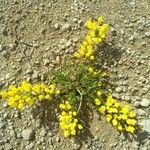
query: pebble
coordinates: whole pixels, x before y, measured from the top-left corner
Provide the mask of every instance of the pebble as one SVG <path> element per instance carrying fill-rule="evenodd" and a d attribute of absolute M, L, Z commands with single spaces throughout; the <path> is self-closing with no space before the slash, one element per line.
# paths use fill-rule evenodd
<path fill-rule="evenodd" d="M 143 116 L 147 113 L 142 109 L 138 109 L 137 112 L 138 115 Z"/>
<path fill-rule="evenodd" d="M 65 31 L 70 31 L 71 29 L 71 25 L 68 23 L 64 24 L 62 27 L 62 31 L 67 32 Z"/>
<path fill-rule="evenodd" d="M 122 88 L 120 87 L 118 87 L 114 90 L 118 93 L 121 93 L 122 92 Z"/>
<path fill-rule="evenodd" d="M 33 72 L 34 71 L 30 68 L 26 70 L 26 74 L 32 74 Z"/>
<path fill-rule="evenodd" d="M 5 150 L 11 150 L 12 148 L 12 146 L 8 143 L 6 143 L 5 146 Z"/>
<path fill-rule="evenodd" d="M 0 43 L 0 52 L 3 51 L 3 47 Z"/>
<path fill-rule="evenodd" d="M 45 59 L 44 62 L 44 66 L 45 66 L 49 65 L 50 61 L 47 59 Z"/>
<path fill-rule="evenodd" d="M 147 99 L 143 99 L 141 103 L 139 104 L 143 107 L 149 107 L 150 103 L 150 101 Z"/>
<path fill-rule="evenodd" d="M 34 72 L 32 76 L 33 81 L 34 79 L 38 79 L 39 77 L 39 72 L 38 71 L 34 71 Z"/>
<path fill-rule="evenodd" d="M 143 130 L 144 130 L 148 132 L 150 135 L 150 119 L 146 119 L 142 120 L 139 124 L 142 126 Z"/>
<path fill-rule="evenodd" d="M 1 52 L 1 55 L 6 58 L 10 56 L 9 55 L 8 51 L 5 50 Z"/>
<path fill-rule="evenodd" d="M 150 32 L 145 32 L 145 36 L 148 37 L 150 37 Z"/>
<path fill-rule="evenodd" d="M 57 31 L 59 28 L 59 24 L 57 23 L 55 23 L 54 27 Z"/>
<path fill-rule="evenodd" d="M 5 120 L 1 117 L 0 118 L 0 129 L 4 128 L 4 127 L 6 124 Z"/>
<path fill-rule="evenodd" d="M 34 135 L 34 131 L 32 129 L 28 128 L 28 129 L 23 130 L 21 134 L 24 140 L 33 140 Z"/>

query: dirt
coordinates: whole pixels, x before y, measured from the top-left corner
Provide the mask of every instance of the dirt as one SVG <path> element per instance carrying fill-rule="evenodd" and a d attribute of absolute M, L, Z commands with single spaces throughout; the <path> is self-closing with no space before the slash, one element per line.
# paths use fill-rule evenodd
<path fill-rule="evenodd" d="M 116 88 L 124 79 L 123 75 L 128 77 L 128 81 L 127 86 L 137 86 L 137 92 L 132 91 L 130 88 L 126 88 L 124 95 L 129 95 L 131 99 L 130 103 L 134 108 L 135 97 L 140 95 L 140 99 L 146 98 L 149 99 L 150 95 L 148 82 L 150 71 L 149 72 L 150 65 L 149 61 L 150 55 L 149 47 L 150 43 L 150 34 L 148 37 L 145 33 L 150 31 L 150 0 L 68 0 L 0 0 L 0 27 L 1 31 L 0 38 L 0 88 L 4 87 L 12 83 L 17 83 L 24 79 L 34 82 L 46 80 L 47 74 L 52 68 L 59 67 L 62 57 L 67 54 L 71 54 L 79 49 L 79 46 L 87 32 L 85 25 L 85 22 L 89 19 L 94 17 L 103 16 L 110 25 L 111 26 L 111 30 L 108 35 L 107 41 L 112 44 L 113 50 L 112 58 L 113 62 L 112 64 L 104 60 L 107 64 L 105 65 L 115 74 L 111 77 L 118 81 L 114 85 Z M 84 142 L 84 136 L 79 143 L 81 144 L 78 149 L 84 150 L 85 149 L 95 149 L 99 150 L 120 149 L 119 147 L 112 146 L 119 141 L 118 139 L 120 136 L 114 128 L 103 120 L 97 120 L 97 115 L 95 114 L 89 129 L 91 135 Z M 77 149 L 70 146 L 69 140 L 64 140 L 61 136 L 61 131 L 58 131 L 53 139 L 51 144 L 45 142 L 49 136 L 45 137 L 44 145 L 37 144 L 37 140 L 33 141 L 34 145 L 33 149 L 37 150 L 64 149 Z M 31 142 L 25 142 L 21 139 L 16 139 L 10 136 L 10 140 L 4 142 L 12 145 L 12 149 L 21 150 Z M 23 118 L 19 119 L 17 118 L 13 120 L 15 126 L 18 132 L 26 122 L 30 121 L 28 118 L 30 112 L 24 110 L 22 113 Z M 6 112 L 10 121 L 11 119 L 11 112 L 15 114 L 15 110 L 7 108 L 6 111 L 1 113 L 1 117 Z M 134 140 L 131 142 L 127 142 L 128 148 L 123 143 L 121 149 L 134 149 L 131 144 Z M 138 83 L 143 75 L 145 80 L 141 88 Z M 1 139 L 9 137 L 6 129 L 0 131 L 5 135 Z M 138 118 L 149 118 L 149 109 L 146 109 L 146 115 Z M 145 86 L 149 90 L 142 96 L 141 91 Z M 63 31 L 63 27 L 65 24 L 69 24 L 69 28 L 65 31 Z M 28 125 L 33 127 L 36 130 L 33 119 Z M 120 100 L 123 95 L 115 92 L 114 93 Z M 18 146 L 13 146 L 13 141 L 18 141 Z M 4 143 L 0 149 L 8 149 Z M 55 137 L 61 137 L 59 142 L 55 141 Z M 138 149 L 143 149 L 143 145 L 139 145 Z M 37 132 L 37 134 L 41 131 L 40 127 Z M 0 106 L 4 106 L 2 102 Z"/>

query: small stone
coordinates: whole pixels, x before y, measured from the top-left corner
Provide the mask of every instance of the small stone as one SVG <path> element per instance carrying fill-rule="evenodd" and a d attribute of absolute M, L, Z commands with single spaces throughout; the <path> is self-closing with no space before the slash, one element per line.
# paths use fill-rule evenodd
<path fill-rule="evenodd" d="M 145 32 L 145 36 L 148 37 L 150 37 L 150 32 Z"/>
<path fill-rule="evenodd" d="M 127 96 L 122 96 L 122 99 L 126 101 L 130 101 L 131 100 L 130 96 L 129 96 L 125 95 Z"/>
<path fill-rule="evenodd" d="M 71 46 L 72 45 L 72 41 L 70 40 L 68 40 L 65 45 L 67 48 Z"/>
<path fill-rule="evenodd" d="M 150 101 L 147 99 L 143 99 L 141 103 L 139 104 L 143 107 L 148 107 L 150 105 Z"/>
<path fill-rule="evenodd" d="M 146 120 L 142 120 L 139 124 L 143 127 L 143 130 L 147 131 L 150 135 L 150 119 L 144 119 Z"/>
<path fill-rule="evenodd" d="M 3 47 L 0 43 L 0 52 L 3 51 Z"/>
<path fill-rule="evenodd" d="M 39 72 L 38 71 L 34 71 L 34 72 L 32 76 L 33 81 L 34 79 L 38 79 L 39 77 Z"/>
<path fill-rule="evenodd" d="M 28 128 L 28 129 L 23 130 L 21 134 L 24 140 L 33 140 L 34 136 L 34 131 L 32 129 Z"/>
<path fill-rule="evenodd" d="M 26 74 L 32 74 L 33 72 L 34 71 L 30 68 L 26 70 Z"/>
<path fill-rule="evenodd" d="M 67 23 L 62 26 L 62 31 L 67 32 L 65 31 L 70 31 L 71 29 L 71 27 L 69 23 Z"/>
<path fill-rule="evenodd" d="M 25 147 L 27 148 L 25 149 L 30 150 L 34 147 L 34 143 L 30 143 L 30 144 Z"/>
<path fill-rule="evenodd" d="M 5 146 L 5 150 L 11 150 L 12 148 L 12 146 L 8 143 L 6 143 Z"/>
<path fill-rule="evenodd" d="M 49 65 L 50 61 L 47 59 L 44 60 L 44 64 L 45 66 Z"/>
<path fill-rule="evenodd" d="M 1 54 L 3 57 L 8 58 L 9 56 L 9 55 L 8 51 L 5 50 L 1 52 Z"/>
<path fill-rule="evenodd" d="M 138 109 L 137 112 L 138 115 L 143 116 L 147 113 L 143 110 L 141 109 Z"/>
<path fill-rule="evenodd" d="M 57 23 L 55 23 L 54 27 L 57 31 L 59 28 L 59 24 Z"/>
<path fill-rule="evenodd" d="M 114 90 L 118 93 L 122 92 L 122 88 L 120 87 L 118 87 Z"/>

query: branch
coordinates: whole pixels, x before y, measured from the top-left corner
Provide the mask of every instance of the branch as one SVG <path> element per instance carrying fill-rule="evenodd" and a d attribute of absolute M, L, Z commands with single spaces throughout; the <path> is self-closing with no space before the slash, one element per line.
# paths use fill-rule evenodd
<path fill-rule="evenodd" d="M 78 114 L 80 110 L 82 105 L 82 101 L 83 99 L 82 94 L 78 88 L 77 90 L 80 95 L 80 102 L 77 112 Z"/>

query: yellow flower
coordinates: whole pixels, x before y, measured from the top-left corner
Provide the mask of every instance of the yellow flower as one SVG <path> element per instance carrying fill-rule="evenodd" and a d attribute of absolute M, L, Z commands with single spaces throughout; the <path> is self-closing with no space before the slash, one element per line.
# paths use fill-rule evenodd
<path fill-rule="evenodd" d="M 107 24 L 103 24 L 100 29 L 100 34 L 105 34 L 109 29 L 109 25 Z"/>
<path fill-rule="evenodd" d="M 105 106 L 101 106 L 99 109 L 100 112 L 103 113 L 106 111 L 106 107 Z"/>
<path fill-rule="evenodd" d="M 24 106 L 23 102 L 22 104 L 21 102 L 18 106 L 18 109 L 22 109 Z"/>
<path fill-rule="evenodd" d="M 64 104 L 60 104 L 59 107 L 59 108 L 64 109 L 66 109 L 66 106 Z"/>
<path fill-rule="evenodd" d="M 66 137 L 66 138 L 70 136 L 70 134 L 69 130 L 65 130 L 64 133 L 64 137 Z"/>
<path fill-rule="evenodd" d="M 93 37 L 93 40 L 95 43 L 96 44 L 100 43 L 99 42 L 99 38 L 95 37 L 94 39 Z"/>
<path fill-rule="evenodd" d="M 128 116 L 124 114 L 125 115 L 121 115 L 121 117 L 123 120 L 127 120 L 128 118 Z"/>
<path fill-rule="evenodd" d="M 129 117 L 133 118 L 136 117 L 136 113 L 131 111 L 129 114 Z"/>
<path fill-rule="evenodd" d="M 91 67 L 89 67 L 88 70 L 91 74 L 92 73 L 94 72 L 94 69 Z"/>
<path fill-rule="evenodd" d="M 90 60 L 94 60 L 94 56 L 92 56 L 94 55 L 90 56 Z"/>
<path fill-rule="evenodd" d="M 83 41 L 83 44 L 85 47 L 89 45 L 88 44 L 87 41 Z"/>
<path fill-rule="evenodd" d="M 118 122 L 116 119 L 113 119 L 112 122 L 113 126 L 117 126 Z"/>
<path fill-rule="evenodd" d="M 63 112 L 62 110 L 61 115 L 65 116 L 67 114 L 64 110 Z"/>
<path fill-rule="evenodd" d="M 89 36 L 94 37 L 95 37 L 95 31 L 91 31 L 90 33 L 89 31 Z"/>
<path fill-rule="evenodd" d="M 115 101 L 114 105 L 117 109 L 118 108 L 120 107 L 120 103 L 116 102 Z"/>
<path fill-rule="evenodd" d="M 126 131 L 132 133 L 136 132 L 135 131 L 135 128 L 131 126 L 127 126 L 129 127 L 125 127 Z"/>
<path fill-rule="evenodd" d="M 128 119 L 126 122 L 130 125 L 135 126 L 136 122 L 136 120 L 134 119 Z"/>
<path fill-rule="evenodd" d="M 112 96 L 108 96 L 106 104 L 107 106 L 111 106 L 115 103 L 115 99 L 112 98 Z"/>
<path fill-rule="evenodd" d="M 74 55 L 77 59 L 81 58 L 81 55 L 80 54 L 76 52 Z"/>
<path fill-rule="evenodd" d="M 93 74 L 95 76 L 99 75 L 97 74 L 99 73 L 95 71 Z"/>
<path fill-rule="evenodd" d="M 78 119 L 74 119 L 74 122 L 77 123 L 78 121 Z"/>
<path fill-rule="evenodd" d="M 88 35 L 86 38 L 87 39 L 87 43 L 90 45 L 93 44 L 92 37 Z"/>
<path fill-rule="evenodd" d="M 90 20 L 88 20 L 86 24 L 86 25 L 88 29 L 92 29 L 92 21 Z"/>
<path fill-rule="evenodd" d="M 83 129 L 83 126 L 79 124 L 78 125 L 78 129 L 81 129 L 79 130 Z"/>
<path fill-rule="evenodd" d="M 117 127 L 119 131 L 122 131 L 123 129 L 121 125 L 119 124 Z"/>
<path fill-rule="evenodd" d="M 111 115 L 106 115 L 106 121 L 109 122 L 111 121 L 112 117 Z"/>
<path fill-rule="evenodd" d="M 95 100 L 95 104 L 99 106 L 101 103 L 100 99 L 96 98 Z"/>
<path fill-rule="evenodd" d="M 97 96 L 101 96 L 102 94 L 102 92 L 101 91 L 97 91 Z"/>
<path fill-rule="evenodd" d="M 103 17 L 101 16 L 99 17 L 98 18 L 98 23 L 101 25 L 103 22 Z"/>
<path fill-rule="evenodd" d="M 46 100 L 47 98 L 47 100 L 51 98 L 51 96 L 50 95 L 46 95 L 45 98 Z"/>
<path fill-rule="evenodd" d="M 106 34 L 101 34 L 101 38 L 103 39 L 106 38 Z"/>
<path fill-rule="evenodd" d="M 71 135 L 76 135 L 76 130 L 72 130 L 71 133 Z"/>
<path fill-rule="evenodd" d="M 97 23 L 95 22 L 93 22 L 92 25 L 92 30 L 96 30 L 98 27 Z"/>
<path fill-rule="evenodd" d="M 44 99 L 44 95 L 39 95 L 39 100 L 43 100 Z"/>
<path fill-rule="evenodd" d="M 59 95 L 61 93 L 60 90 L 57 90 L 56 93 L 56 95 Z"/>
<path fill-rule="evenodd" d="M 7 93 L 8 92 L 0 92 L 0 96 L 1 94 L 2 98 L 6 98 L 8 96 Z"/>
<path fill-rule="evenodd" d="M 129 106 L 128 105 L 124 105 L 122 108 L 121 112 L 124 114 L 130 113 L 129 112 Z"/>
<path fill-rule="evenodd" d="M 74 115 L 72 116 L 77 116 L 77 112 L 75 111 L 74 110 L 72 114 Z"/>

